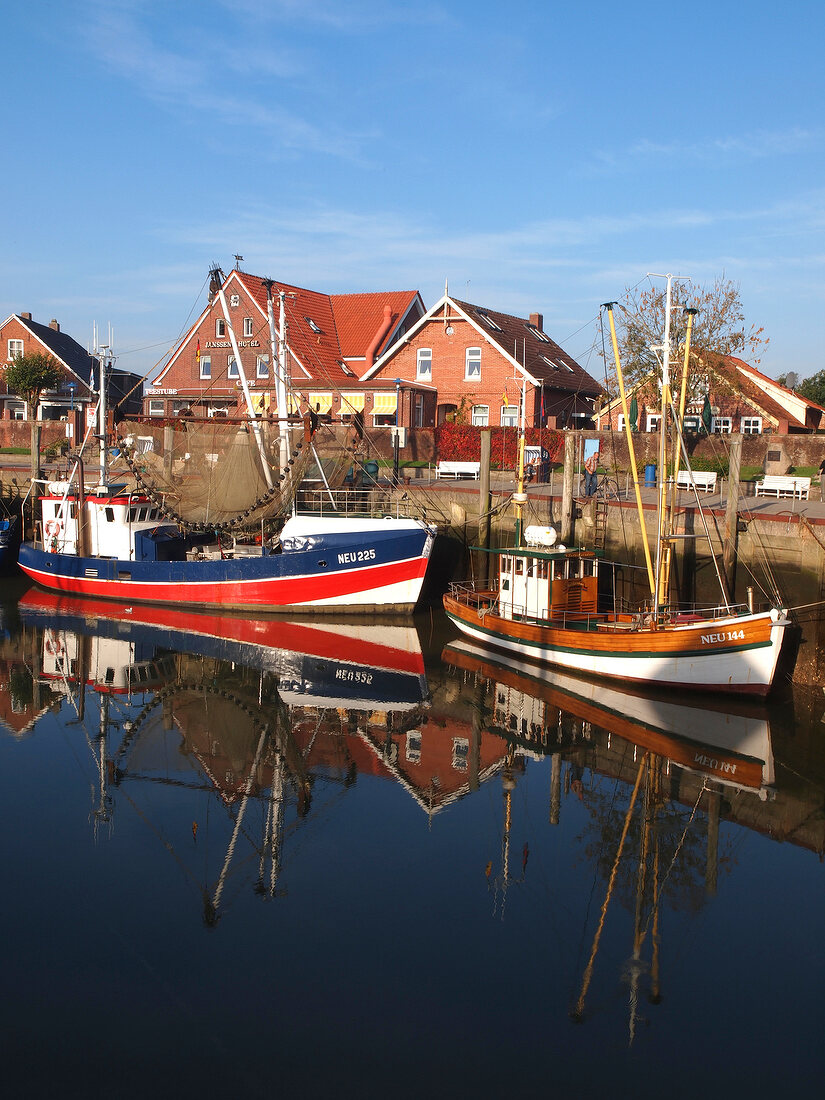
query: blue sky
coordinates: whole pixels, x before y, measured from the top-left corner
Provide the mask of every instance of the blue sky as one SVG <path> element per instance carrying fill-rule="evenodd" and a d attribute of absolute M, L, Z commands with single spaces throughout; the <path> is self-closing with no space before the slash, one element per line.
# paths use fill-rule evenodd
<path fill-rule="evenodd" d="M 597 308 L 655 270 L 708 283 L 722 275 L 739 283 L 748 324 L 763 325 L 772 340 L 761 366 L 771 376 L 793 369 L 803 378 L 825 368 L 821 327 L 825 301 L 825 126 L 822 119 L 825 12 L 820 3 L 720 0 L 679 5 L 467 0 L 423 0 L 416 6 L 370 0 L 32 0 L 4 11 L 3 218 L 0 315 L 27 310 L 87 343 L 94 323 L 113 326 L 120 367 L 149 372 L 204 305 L 208 266 L 216 261 L 227 271 L 240 252 L 245 270 L 326 292 L 419 289 L 428 307 L 449 287 L 458 298 L 521 315 L 542 311 L 546 330 L 599 379 L 602 368 L 595 354 Z"/>

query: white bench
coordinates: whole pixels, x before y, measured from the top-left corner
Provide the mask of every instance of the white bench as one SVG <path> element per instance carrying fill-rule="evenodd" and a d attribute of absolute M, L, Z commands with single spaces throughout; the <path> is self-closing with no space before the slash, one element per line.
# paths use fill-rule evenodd
<path fill-rule="evenodd" d="M 436 470 L 436 479 L 448 478 L 451 479 L 458 479 L 467 477 L 478 480 L 480 476 L 480 461 L 439 461 Z"/>
<path fill-rule="evenodd" d="M 716 490 L 717 472 L 681 470 L 677 472 L 676 485 L 678 489 L 690 489 L 693 482 L 697 490 L 701 490 L 707 492 L 713 492 Z"/>
<path fill-rule="evenodd" d="M 811 478 L 807 477 L 787 475 L 766 475 L 755 485 L 755 496 L 789 497 L 808 500 Z"/>

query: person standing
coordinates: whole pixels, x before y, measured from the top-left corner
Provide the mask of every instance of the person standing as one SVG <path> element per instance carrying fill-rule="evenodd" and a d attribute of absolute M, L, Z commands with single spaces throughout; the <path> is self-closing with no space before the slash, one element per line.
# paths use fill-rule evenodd
<path fill-rule="evenodd" d="M 589 454 L 584 463 L 585 477 L 585 496 L 593 496 L 596 491 L 597 481 L 597 470 L 599 458 L 599 452 L 596 450 Z"/>
<path fill-rule="evenodd" d="M 824 458 L 819 467 L 821 495 L 821 501 L 825 502 L 825 460 Z"/>

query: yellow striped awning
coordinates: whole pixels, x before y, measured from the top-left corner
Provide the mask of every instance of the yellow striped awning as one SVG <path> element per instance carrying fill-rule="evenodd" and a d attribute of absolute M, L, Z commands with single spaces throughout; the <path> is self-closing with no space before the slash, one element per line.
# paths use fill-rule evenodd
<path fill-rule="evenodd" d="M 296 392 L 291 392 L 287 394 L 288 415 L 300 414 L 301 395 Z"/>
<path fill-rule="evenodd" d="M 363 412 L 365 404 L 365 392 L 341 392 L 341 415 L 347 415 L 353 412 Z"/>
<path fill-rule="evenodd" d="M 384 415 L 396 413 L 397 403 L 397 396 L 395 392 L 390 393 L 376 393 L 374 396 L 373 413 L 377 415 Z"/>
<path fill-rule="evenodd" d="M 332 406 L 333 396 L 331 392 L 312 392 L 308 394 L 307 400 L 312 411 L 322 414 L 328 413 Z"/>

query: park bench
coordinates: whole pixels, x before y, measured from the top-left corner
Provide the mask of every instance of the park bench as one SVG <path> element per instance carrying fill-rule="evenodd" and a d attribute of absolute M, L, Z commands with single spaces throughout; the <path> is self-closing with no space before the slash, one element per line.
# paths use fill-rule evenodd
<path fill-rule="evenodd" d="M 696 489 L 706 492 L 713 492 L 716 490 L 717 472 L 684 470 L 680 469 L 677 474 L 676 485 L 678 489 L 687 489 L 691 488 L 691 483 L 695 484 Z"/>
<path fill-rule="evenodd" d="M 436 470 L 436 480 L 447 478 L 452 479 L 471 478 L 478 481 L 480 475 L 480 461 L 439 461 Z"/>
<path fill-rule="evenodd" d="M 766 475 L 755 485 L 755 496 L 772 496 L 778 499 L 789 497 L 801 499 L 809 499 L 811 477 L 787 475 Z"/>

